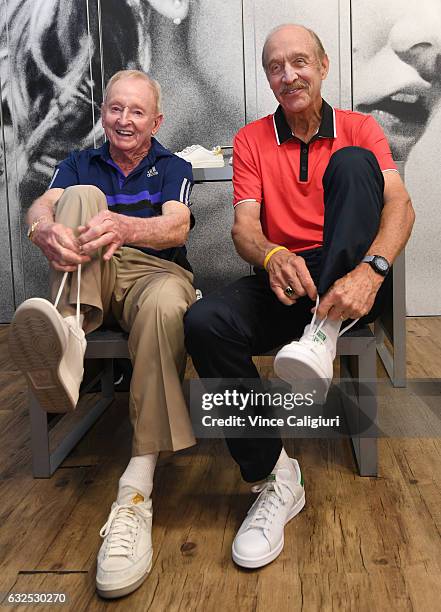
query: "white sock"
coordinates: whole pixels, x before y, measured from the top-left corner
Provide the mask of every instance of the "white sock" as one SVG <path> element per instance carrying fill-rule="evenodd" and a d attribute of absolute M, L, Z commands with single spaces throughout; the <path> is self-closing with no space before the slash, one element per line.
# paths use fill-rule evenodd
<path fill-rule="evenodd" d="M 119 481 L 119 486 L 117 500 L 118 504 L 128 503 L 133 496 L 137 492 L 143 495 L 146 500 L 150 498 L 153 486 L 153 480 L 154 472 L 158 456 L 158 453 L 152 453 L 150 454 L 132 457 L 125 471 L 122 475 Z"/>
<path fill-rule="evenodd" d="M 272 471 L 274 472 L 278 469 L 285 469 L 289 470 L 293 477 L 297 477 L 295 469 L 291 461 L 284 448 L 282 446 L 282 449 L 277 462 Z"/>

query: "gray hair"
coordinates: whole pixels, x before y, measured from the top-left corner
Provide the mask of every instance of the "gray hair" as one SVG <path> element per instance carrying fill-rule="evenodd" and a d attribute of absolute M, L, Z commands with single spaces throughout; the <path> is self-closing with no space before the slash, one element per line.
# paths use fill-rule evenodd
<path fill-rule="evenodd" d="M 308 32 L 312 38 L 315 44 L 318 59 L 321 61 L 325 57 L 326 53 L 323 45 L 321 40 L 317 34 L 313 30 L 302 25 L 302 24 L 287 23 L 277 26 L 270 31 L 265 40 L 262 51 L 262 65 L 265 71 L 267 70 L 265 53 L 267 45 L 270 39 L 275 33 L 284 28 L 290 26 L 294 26 L 302 28 Z"/>
<path fill-rule="evenodd" d="M 155 80 L 150 77 L 144 72 L 140 70 L 136 70 L 121 70 L 114 74 L 109 80 L 106 86 L 103 98 L 105 104 L 111 88 L 118 80 L 129 78 L 141 80 L 149 84 L 153 91 L 156 105 L 156 112 L 161 115 L 162 111 L 162 93 L 160 84 Z"/>

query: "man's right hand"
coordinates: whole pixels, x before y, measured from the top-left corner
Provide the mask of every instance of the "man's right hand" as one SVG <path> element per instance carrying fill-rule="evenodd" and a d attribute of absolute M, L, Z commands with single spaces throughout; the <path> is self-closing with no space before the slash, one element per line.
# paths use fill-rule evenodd
<path fill-rule="evenodd" d="M 287 250 L 280 250 L 272 255 L 267 265 L 267 271 L 269 275 L 269 280 L 271 288 L 281 302 L 286 305 L 292 305 L 301 297 L 308 295 L 311 300 L 315 300 L 317 295 L 317 290 L 307 267 L 304 259 Z M 285 294 L 285 290 L 289 285 L 295 293 L 290 298 Z"/>
<path fill-rule="evenodd" d="M 90 261 L 90 256 L 80 254 L 80 246 L 73 230 L 59 223 L 53 222 L 39 224 L 34 234 L 33 241 L 41 250 L 52 266 L 55 270 L 65 272 L 75 271 L 79 264 L 84 264 Z"/>

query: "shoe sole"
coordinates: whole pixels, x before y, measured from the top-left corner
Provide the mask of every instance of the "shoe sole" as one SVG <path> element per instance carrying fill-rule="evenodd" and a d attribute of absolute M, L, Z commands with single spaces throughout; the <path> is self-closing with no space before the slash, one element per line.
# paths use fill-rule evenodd
<path fill-rule="evenodd" d="M 52 312 L 49 304 L 46 300 L 39 298 L 32 298 L 24 303 L 17 309 L 10 327 L 9 336 L 9 348 L 11 357 L 15 364 L 24 374 L 31 389 L 41 408 L 48 412 L 63 413 L 74 410 L 75 406 L 61 379 L 60 368 L 65 348 L 63 328 L 56 312 Z"/>
<path fill-rule="evenodd" d="M 296 355 L 292 356 L 282 348 L 276 356 L 274 362 L 274 370 L 277 376 L 283 380 L 293 385 L 297 381 L 301 382 L 310 381 L 316 391 L 315 396 L 315 402 L 320 403 L 324 403 L 326 399 L 332 379 L 328 378 L 325 372 L 317 367 L 317 362 L 311 359 L 309 352 L 302 353 L 296 347 Z"/>
<path fill-rule="evenodd" d="M 282 536 L 280 541 L 272 551 L 258 558 L 252 557 L 249 558 L 238 555 L 235 551 L 233 541 L 232 552 L 232 557 L 234 562 L 238 565 L 245 568 L 252 569 L 258 568 L 267 565 L 278 557 L 282 551 L 284 546 L 284 534 L 282 531 Z M 292 510 L 287 519 L 285 525 L 301 511 L 305 505 L 305 495 L 304 491 L 302 496 Z"/>
<path fill-rule="evenodd" d="M 119 586 L 115 588 L 115 587 L 108 588 L 104 585 L 98 583 L 98 580 L 96 583 L 96 589 L 98 594 L 103 598 L 108 599 L 112 599 L 122 597 L 131 593 L 141 586 L 141 585 L 145 580 L 150 572 L 152 567 L 152 560 L 151 560 L 148 567 L 143 575 L 134 582 L 127 584 L 127 583 Z"/>
<path fill-rule="evenodd" d="M 202 162 L 196 162 L 192 163 L 192 167 L 195 168 L 211 168 L 224 167 L 226 163 L 222 162 L 218 162 L 214 161 L 208 162 L 204 162 L 200 161 Z"/>

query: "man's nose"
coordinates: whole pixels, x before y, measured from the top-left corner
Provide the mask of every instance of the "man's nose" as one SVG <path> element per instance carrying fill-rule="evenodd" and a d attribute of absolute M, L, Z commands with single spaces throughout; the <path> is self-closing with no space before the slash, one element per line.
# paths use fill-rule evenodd
<path fill-rule="evenodd" d="M 129 111 L 128 107 L 124 107 L 120 115 L 119 120 L 120 123 L 125 124 L 129 121 Z"/>
<path fill-rule="evenodd" d="M 391 47 L 401 60 L 414 67 L 425 80 L 430 82 L 436 79 L 441 80 L 441 3 L 431 3 L 431 7 L 425 7 L 426 3 L 422 2 L 421 11 L 416 15 L 409 15 L 397 22 L 391 30 L 389 37 L 389 43 Z"/>
<path fill-rule="evenodd" d="M 286 62 L 284 66 L 283 74 L 283 78 L 284 82 L 289 83 L 293 83 L 298 78 L 298 74 L 294 67 L 288 62 Z"/>

